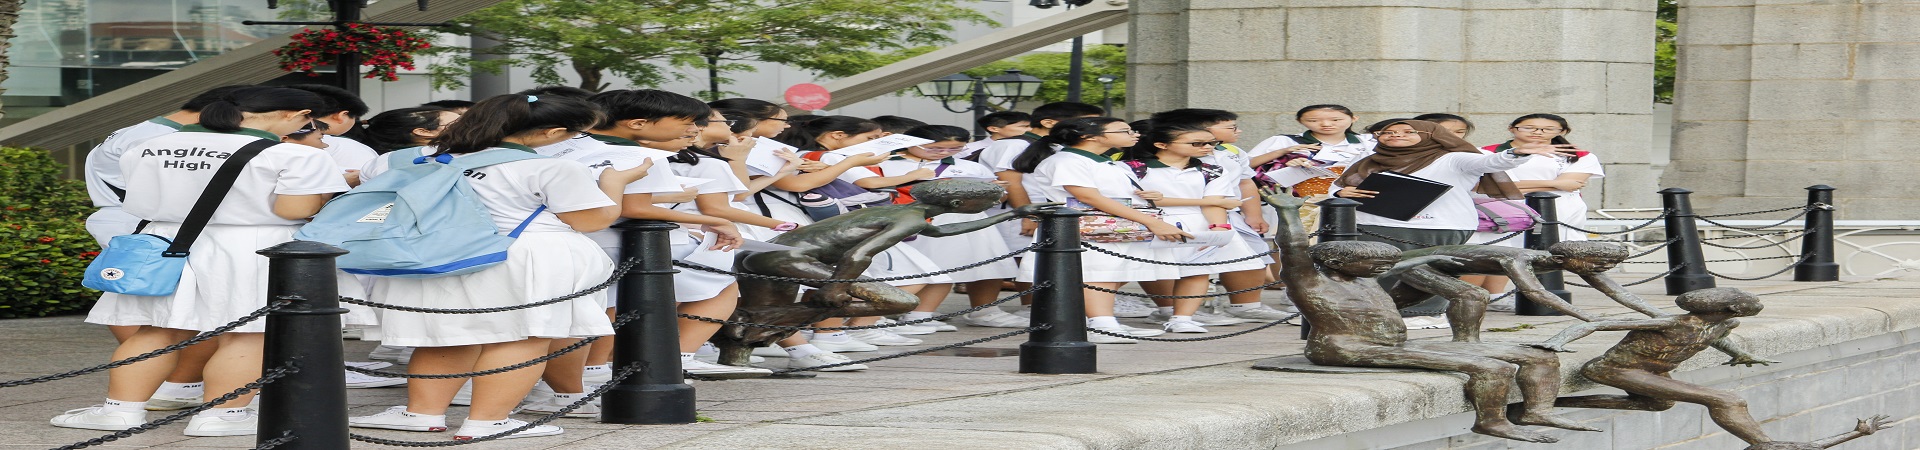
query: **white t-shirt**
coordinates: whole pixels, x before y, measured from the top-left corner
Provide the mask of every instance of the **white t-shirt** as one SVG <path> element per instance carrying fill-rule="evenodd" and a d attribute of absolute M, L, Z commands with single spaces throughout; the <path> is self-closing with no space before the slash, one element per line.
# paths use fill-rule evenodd
<path fill-rule="evenodd" d="M 378 158 L 379 154 L 376 150 L 358 141 L 348 138 L 323 134 L 321 141 L 327 145 L 326 151 L 342 171 L 362 169 L 371 161 Z"/>
<path fill-rule="evenodd" d="M 992 170 L 980 163 L 951 157 L 936 161 L 916 161 L 897 154 L 877 165 L 851 169 L 841 175 L 839 179 L 852 182 L 871 177 L 886 176 L 900 176 L 921 168 L 938 170 L 938 175 L 933 179 L 946 179 L 959 178 L 992 180 L 996 179 Z M 873 172 L 873 167 L 879 168 L 880 173 Z M 944 164 L 946 169 L 939 169 Z"/>
<path fill-rule="evenodd" d="M 1448 184 L 1453 187 L 1409 221 L 1401 221 L 1361 212 L 1357 214 L 1357 224 L 1407 228 L 1450 230 L 1474 230 L 1478 227 L 1477 211 L 1472 200 L 1472 192 L 1484 174 L 1511 169 L 1525 163 L 1528 158 L 1508 156 L 1504 153 L 1476 154 L 1456 152 L 1443 155 L 1432 163 L 1408 175 Z M 1339 190 L 1341 186 L 1336 178 L 1332 190 Z"/>
<path fill-rule="evenodd" d="M 1590 174 L 1589 181 L 1605 177 L 1604 171 L 1597 155 L 1589 153 L 1576 162 L 1568 163 L 1567 158 L 1545 155 L 1531 155 L 1518 167 L 1505 171 L 1513 181 L 1534 181 L 1553 180 L 1566 173 L 1583 173 Z M 1562 199 L 1569 198 L 1579 198 L 1579 191 L 1563 191 L 1555 190 L 1550 192 L 1560 195 Z"/>
<path fill-rule="evenodd" d="M 1147 160 L 1146 176 L 1138 178 L 1137 182 L 1143 190 L 1160 192 L 1165 198 L 1190 199 L 1201 199 L 1213 197 L 1239 198 L 1239 179 L 1231 176 L 1225 169 L 1213 165 L 1178 168 L 1168 166 L 1157 160 Z M 1202 213 L 1202 206 L 1159 206 L 1167 215 L 1198 215 Z M 1217 171 L 1218 175 L 1209 182 L 1204 171 Z"/>
<path fill-rule="evenodd" d="M 128 149 L 146 140 L 178 131 L 182 125 L 161 116 L 117 130 L 89 152 L 85 160 L 85 183 L 94 207 L 121 207 L 121 196 L 113 191 L 125 187 L 121 177 L 121 157 Z"/>
<path fill-rule="evenodd" d="M 595 139 L 568 139 L 569 148 L 557 153 L 556 159 L 573 161 L 584 164 L 592 170 L 593 179 L 597 179 L 606 169 L 627 170 L 653 159 L 653 164 L 647 175 L 627 185 L 623 194 L 655 194 L 684 192 L 681 182 L 666 160 L 675 153 L 662 150 L 629 145 L 615 145 Z"/>
<path fill-rule="evenodd" d="M 1250 165 L 1251 154 L 1233 144 L 1221 144 L 1209 155 L 1200 159 L 1204 162 L 1217 166 L 1228 173 L 1233 178 L 1243 180 L 1249 180 L 1255 177 Z"/>
<path fill-rule="evenodd" d="M 243 146 L 272 136 L 257 130 L 244 130 L 239 133 L 208 132 L 198 126 L 186 126 L 182 131 L 148 139 L 128 149 L 120 158 L 121 176 L 128 189 L 123 211 L 142 219 L 159 222 L 183 222 L 223 162 Z M 349 190 L 338 168 L 323 151 L 299 144 L 278 143 L 264 150 L 247 164 L 208 223 L 218 225 L 297 225 L 307 221 L 284 219 L 274 214 L 272 208 L 276 195 L 306 195 L 342 192 Z"/>
<path fill-rule="evenodd" d="M 1052 155 L 1040 163 L 1034 173 L 1028 174 L 1022 181 L 1031 180 L 1041 183 L 1042 189 L 1034 191 L 1042 195 L 1043 201 L 1064 202 L 1074 199 L 1066 190 L 1067 185 L 1098 189 L 1101 195 L 1135 206 L 1145 206 L 1145 200 L 1135 196 L 1136 189 L 1131 182 L 1131 170 L 1124 165 L 1084 151 L 1069 148 Z"/>
<path fill-rule="evenodd" d="M 672 172 L 683 180 L 694 178 L 711 180 L 695 186 L 698 194 L 724 193 L 730 196 L 746 192 L 748 188 L 736 177 L 729 162 L 703 156 L 698 160 L 699 164 L 691 164 L 675 162 L 670 164 Z M 671 209 L 694 214 L 701 214 L 695 202 L 674 203 Z"/>
<path fill-rule="evenodd" d="M 586 133 L 581 133 L 579 135 L 562 142 L 536 148 L 536 153 L 546 156 L 558 158 L 565 158 L 571 153 L 579 150 L 584 147 L 590 147 L 598 143 Z"/>
<path fill-rule="evenodd" d="M 1299 135 L 1280 135 L 1271 137 L 1263 141 L 1247 152 L 1250 160 L 1252 156 L 1259 156 L 1278 151 L 1297 145 L 1306 144 L 1319 144 L 1322 148 L 1313 155 L 1316 160 L 1335 163 L 1334 166 L 1346 166 L 1372 154 L 1377 142 L 1371 134 L 1348 134 L 1346 140 L 1332 143 L 1322 143 L 1313 138 L 1309 132 Z"/>
<path fill-rule="evenodd" d="M 547 207 L 527 225 L 526 232 L 546 232 L 575 231 L 555 214 L 616 205 L 598 187 L 591 170 L 576 162 L 551 158 L 539 158 L 498 164 L 479 168 L 468 175 L 469 184 L 489 212 L 493 222 L 502 233 L 509 232 L 518 227 L 542 205 Z M 375 159 L 362 169 L 362 180 L 370 180 L 389 169 L 390 156 Z M 526 150 L 495 147 L 484 151 L 531 151 Z M 417 151 L 419 155 L 432 154 L 435 150 L 428 146 Z M 455 155 L 456 160 L 464 155 Z"/>

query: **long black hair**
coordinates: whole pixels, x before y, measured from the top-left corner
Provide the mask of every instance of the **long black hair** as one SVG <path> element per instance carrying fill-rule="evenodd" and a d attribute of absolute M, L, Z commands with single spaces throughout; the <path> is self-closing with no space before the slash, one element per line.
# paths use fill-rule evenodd
<path fill-rule="evenodd" d="M 510 94 L 492 97 L 476 104 L 458 121 L 448 126 L 430 142 L 440 153 L 455 154 L 472 153 L 499 145 L 504 138 L 530 131 L 553 128 L 562 128 L 575 132 L 587 130 L 600 121 L 603 115 L 593 103 L 563 96 L 541 97 Z"/>
<path fill-rule="evenodd" d="M 851 116 L 833 115 L 831 116 L 797 116 L 789 119 L 792 126 L 775 138 L 783 143 L 796 147 L 801 151 L 815 151 L 824 149 L 818 141 L 819 137 L 835 131 L 843 132 L 849 135 L 854 135 L 876 131 L 882 129 L 879 124 L 867 119 Z"/>
<path fill-rule="evenodd" d="M 415 107 L 390 110 L 377 114 L 366 122 L 364 142 L 382 154 L 404 148 L 419 146 L 414 140 L 416 136 L 412 132 L 417 129 L 437 130 L 443 126 L 440 120 L 441 114 L 451 110 L 435 107 Z"/>
<path fill-rule="evenodd" d="M 732 110 L 727 110 L 715 108 L 725 119 L 732 121 L 729 127 L 729 131 L 735 134 L 743 133 L 756 128 L 761 119 L 756 119 L 750 114 L 744 111 Z"/>
<path fill-rule="evenodd" d="M 240 130 L 245 113 L 261 113 L 279 111 L 317 110 L 325 107 L 326 103 L 321 96 L 308 91 L 281 87 L 249 86 L 229 90 L 201 106 L 199 124 L 207 129 L 220 132 L 235 132 Z"/>
<path fill-rule="evenodd" d="M 709 102 L 708 105 L 714 109 L 721 110 L 723 114 L 727 111 L 736 111 L 744 113 L 756 120 L 768 120 L 777 116 L 783 110 L 779 105 L 763 100 L 747 98 L 731 98 Z"/>
<path fill-rule="evenodd" d="M 1054 145 L 1070 147 L 1082 141 L 1102 136 L 1106 125 L 1117 122 L 1123 122 L 1122 119 L 1107 117 L 1086 117 L 1057 122 L 1048 135 L 1027 147 L 1013 162 L 1013 167 L 1017 172 L 1032 173 L 1041 162 L 1055 153 Z"/>

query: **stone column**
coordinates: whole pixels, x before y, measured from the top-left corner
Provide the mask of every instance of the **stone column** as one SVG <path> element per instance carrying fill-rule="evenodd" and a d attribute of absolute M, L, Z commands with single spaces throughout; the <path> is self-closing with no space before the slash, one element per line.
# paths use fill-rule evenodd
<path fill-rule="evenodd" d="M 1429 112 L 1451 112 L 1469 117 L 1479 128 L 1469 139 L 1483 145 L 1506 140 L 1506 124 L 1521 114 L 1545 112 L 1566 115 L 1577 131 L 1569 138 L 1601 155 L 1609 174 L 1601 184 L 1588 187 L 1594 207 L 1641 207 L 1658 205 L 1648 154 L 1651 138 L 1653 1 L 1587 0 L 1185 0 L 1134 3 L 1129 106 L 1140 113 L 1188 106 L 1227 109 L 1240 113 L 1247 141 L 1300 130 L 1292 115 L 1299 107 L 1319 103 L 1343 104 L 1357 111 L 1362 127 L 1374 121 Z"/>
<path fill-rule="evenodd" d="M 1806 185 L 1827 184 L 1838 188 L 1839 219 L 1920 219 L 1920 183 L 1913 180 L 1920 167 L 1911 147 L 1920 137 L 1920 40 L 1920 1 L 1806 0 L 1682 0 L 1681 8 L 1672 164 L 1662 180 L 1664 185 L 1691 188 L 1697 209 L 1708 214 L 1779 208 L 1804 201 Z"/>

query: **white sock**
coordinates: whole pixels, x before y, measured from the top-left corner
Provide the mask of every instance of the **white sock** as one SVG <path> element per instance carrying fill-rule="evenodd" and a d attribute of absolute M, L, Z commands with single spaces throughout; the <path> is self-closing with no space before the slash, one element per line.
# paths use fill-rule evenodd
<path fill-rule="evenodd" d="M 611 364 L 597 365 L 592 365 L 584 367 L 584 373 L 589 374 L 601 372 L 611 372 Z"/>
<path fill-rule="evenodd" d="M 584 396 L 584 393 L 553 393 L 550 402 L 551 404 L 560 405 L 567 405 L 572 403 Z"/>
<path fill-rule="evenodd" d="M 230 415 L 240 415 L 244 416 L 248 412 L 248 408 L 244 407 L 239 408 L 213 408 L 200 412 L 196 416 L 204 417 Z"/>
<path fill-rule="evenodd" d="M 1168 306 L 1163 307 L 1157 307 L 1156 309 L 1159 313 L 1164 314 L 1171 315 L 1174 307 Z"/>
<path fill-rule="evenodd" d="M 1258 302 L 1250 302 L 1248 303 L 1234 303 L 1229 305 L 1229 309 L 1241 310 L 1261 308 L 1265 304 Z"/>
<path fill-rule="evenodd" d="M 901 319 L 904 321 L 919 320 L 934 317 L 935 313 L 931 312 L 913 311 L 904 314 Z"/>
<path fill-rule="evenodd" d="M 997 308 L 988 308 L 986 309 L 966 314 L 965 318 L 976 319 L 995 317 L 1002 315 L 1009 315 L 1009 313 Z"/>
<path fill-rule="evenodd" d="M 1182 316 L 1184 315 L 1172 315 L 1170 321 L 1191 321 L 1193 316 L 1188 315 Z"/>
<path fill-rule="evenodd" d="M 683 363 L 693 361 L 697 353 L 680 352 L 681 360 Z"/>
<path fill-rule="evenodd" d="M 161 386 L 156 390 L 155 395 L 171 397 L 201 397 L 204 393 L 204 383 L 199 382 L 191 383 L 183 383 L 163 382 Z"/>
<path fill-rule="evenodd" d="M 103 410 L 114 412 L 144 412 L 147 402 L 141 402 L 119 401 L 108 398 L 104 401 Z"/>
<path fill-rule="evenodd" d="M 815 341 L 840 342 L 846 342 L 852 340 L 852 338 L 847 331 L 837 331 L 832 333 L 822 334 L 817 333 L 811 338 L 808 340 Z"/>
<path fill-rule="evenodd" d="M 1097 316 L 1095 317 L 1089 317 L 1087 321 L 1087 326 L 1093 328 L 1101 328 L 1103 329 L 1118 328 L 1120 325 L 1115 317 L 1111 316 Z"/>
<path fill-rule="evenodd" d="M 803 344 L 791 347 L 787 347 L 783 349 L 792 358 L 804 357 L 820 353 L 825 353 L 825 351 L 818 348 L 812 344 Z"/>

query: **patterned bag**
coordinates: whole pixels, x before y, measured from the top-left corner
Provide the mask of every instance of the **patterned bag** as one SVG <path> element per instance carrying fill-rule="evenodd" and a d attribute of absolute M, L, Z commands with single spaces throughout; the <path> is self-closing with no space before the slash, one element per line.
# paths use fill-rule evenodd
<path fill-rule="evenodd" d="M 1141 242 L 1153 239 L 1154 235 L 1145 225 L 1132 220 L 1106 214 L 1095 210 L 1079 218 L 1081 239 L 1086 242 L 1105 243 Z M 1156 208 L 1138 208 L 1135 210 L 1157 218 L 1161 217 L 1161 212 Z"/>

